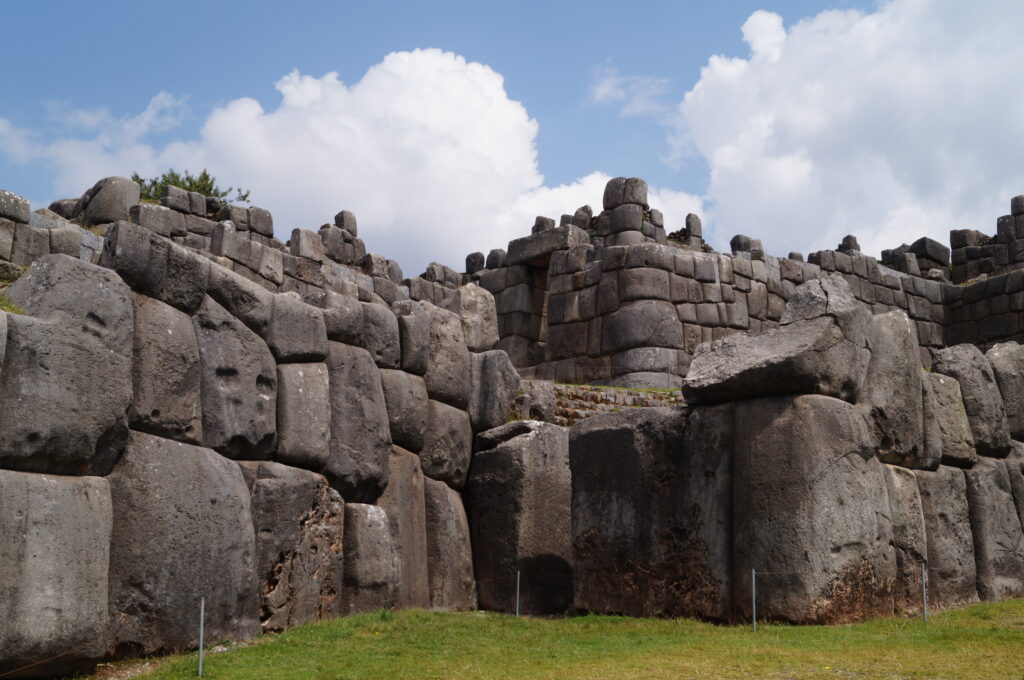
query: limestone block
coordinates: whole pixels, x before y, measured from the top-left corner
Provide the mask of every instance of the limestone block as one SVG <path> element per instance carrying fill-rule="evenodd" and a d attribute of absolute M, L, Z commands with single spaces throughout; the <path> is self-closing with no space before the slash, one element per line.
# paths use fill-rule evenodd
<path fill-rule="evenodd" d="M 393 447 L 388 459 L 389 473 L 389 484 L 377 504 L 386 511 L 391 539 L 397 557 L 398 573 L 395 603 L 398 608 L 428 608 L 430 604 L 424 489 L 424 479 L 417 456 L 398 447 Z"/>
<path fill-rule="evenodd" d="M 430 318 L 429 335 L 429 349 L 425 377 L 428 392 L 431 398 L 441 401 L 460 409 L 465 409 L 468 405 L 471 388 L 471 358 L 465 340 L 460 319 L 454 313 L 435 307 L 429 307 Z"/>
<path fill-rule="evenodd" d="M 247 209 L 249 227 L 253 232 L 269 237 L 273 237 L 273 219 L 271 213 L 263 208 L 255 207 L 251 207 Z"/>
<path fill-rule="evenodd" d="M 359 502 L 372 502 L 382 493 L 387 484 L 387 461 L 391 446 L 387 410 L 379 371 L 367 350 L 329 341 L 327 364 L 330 381 L 331 432 L 329 457 L 325 471 L 327 477 L 344 498 Z"/>
<path fill-rule="evenodd" d="M 1024 592 L 1024 531 L 1015 505 L 1006 462 L 983 458 L 972 468 L 964 471 L 977 575 L 978 594 L 982 600 L 995 601 L 1021 596 Z"/>
<path fill-rule="evenodd" d="M 134 429 L 176 440 L 197 443 L 202 441 L 202 428 L 199 349 L 192 321 L 186 314 L 164 303 L 142 295 L 134 294 L 134 333 L 132 371 L 132 402 L 129 411 L 129 424 Z"/>
<path fill-rule="evenodd" d="M 10 677 L 52 677 L 93 670 L 94 662 L 104 654 L 108 622 L 108 571 L 112 518 L 110 491 L 107 479 L 94 477 L 75 478 L 5 471 L 0 471 L 0 539 L 5 547 L 0 553 L 0 573 L 4 574 L 0 597 L 0 610 L 6 613 L 4 625 L 0 627 L 0 675 L 54 656 L 51 662 L 38 665 Z"/>
<path fill-rule="evenodd" d="M 316 233 L 303 229 L 295 228 L 292 232 L 289 244 L 290 253 L 295 256 L 309 259 L 318 262 L 322 262 L 326 258 L 323 243 Z"/>
<path fill-rule="evenodd" d="M 545 267 L 552 253 L 578 245 L 589 245 L 589 237 L 583 230 L 571 225 L 567 225 L 544 231 L 514 240 L 509 243 L 507 258 L 507 266 L 526 264 Z"/>
<path fill-rule="evenodd" d="M 472 455 L 473 436 L 469 413 L 432 399 L 428 403 L 427 424 L 423 445 L 419 453 L 423 473 L 432 479 L 444 482 L 456 489 L 461 489 L 465 483 Z"/>
<path fill-rule="evenodd" d="M 111 223 L 130 219 L 129 211 L 131 207 L 139 203 L 141 190 L 139 184 L 127 178 L 121 177 L 109 177 L 100 180 L 81 197 L 78 210 L 85 226 Z"/>
<path fill-rule="evenodd" d="M 958 380 L 976 449 L 980 456 L 1005 457 L 1010 449 L 1010 438 L 1003 404 L 992 368 L 977 346 L 964 344 L 934 351 L 933 370 Z"/>
<path fill-rule="evenodd" d="M 757 604 L 759 616 L 799 623 L 832 623 L 892 614 L 896 562 L 884 472 L 862 417 L 853 404 L 819 394 L 747 400 L 736 404 L 736 423 L 734 495 L 744 502 L 734 504 L 735 590 L 739 617 L 750 617 L 750 570 L 796 573 L 774 579 Z"/>
<path fill-rule="evenodd" d="M 347 615 L 394 608 L 396 602 L 399 574 L 398 558 L 391 537 L 387 513 L 382 507 L 346 502 L 345 511 L 344 550 L 344 586 L 342 592 L 342 612 Z"/>
<path fill-rule="evenodd" d="M 480 435 L 480 450 L 475 454 L 466 490 L 476 574 L 479 586 L 479 603 L 482 608 L 509 612 L 514 610 L 516 571 L 521 571 L 521 612 L 528 614 L 554 614 L 563 612 L 569 607 L 572 597 L 572 545 L 570 521 L 571 485 L 568 456 L 568 432 L 564 427 L 533 421 L 517 421 Z"/>
<path fill-rule="evenodd" d="M 209 295 L 230 313 L 244 323 L 248 328 L 257 333 L 263 333 L 270 321 L 274 294 L 264 288 L 221 266 L 211 266 L 209 278 Z"/>
<path fill-rule="evenodd" d="M 381 369 L 380 373 L 385 402 L 387 406 L 388 420 L 392 441 L 399 446 L 417 454 L 423 447 L 427 427 L 429 407 L 426 386 L 422 377 L 397 370 Z"/>
<path fill-rule="evenodd" d="M 362 318 L 363 322 L 360 345 L 369 352 L 379 367 L 395 369 L 401 367 L 401 350 L 399 321 L 396 316 L 387 305 L 374 303 L 359 303 L 362 307 Z"/>
<path fill-rule="evenodd" d="M 278 362 L 295 362 L 306 363 L 324 361 L 327 351 L 327 334 L 322 310 L 306 304 L 294 293 L 280 293 L 273 295 L 272 309 L 269 323 L 263 336 Z"/>
<path fill-rule="evenodd" d="M 111 650 L 121 654 L 152 654 L 196 647 L 196 608 L 200 596 L 205 597 L 205 621 L 207 640 L 245 640 L 259 633 L 259 597 L 255 567 L 255 539 L 250 508 L 250 495 L 238 465 L 208 449 L 134 432 L 119 463 L 110 475 L 113 521 L 110 555 L 109 606 L 111 620 Z"/>
<path fill-rule="evenodd" d="M 331 418 L 329 400 L 329 377 L 326 363 L 296 363 L 277 365 L 277 447 L 275 459 L 286 464 L 317 471 L 322 470 L 327 462 L 329 453 Z"/>
<path fill-rule="evenodd" d="M 934 412 L 925 411 L 925 424 L 926 432 L 933 427 L 938 429 L 941 442 L 941 464 L 961 467 L 970 467 L 977 459 L 974 442 L 959 385 L 956 379 L 939 373 L 926 373 L 923 377 L 934 399 Z"/>
<path fill-rule="evenodd" d="M 507 354 L 501 350 L 493 350 L 472 355 L 472 388 L 468 410 L 474 432 L 492 429 L 505 423 L 512 411 L 513 403 L 520 386 L 520 378 Z"/>
<path fill-rule="evenodd" d="M 670 302 L 651 300 L 641 300 L 625 304 L 616 311 L 604 317 L 602 325 L 602 353 L 611 354 L 636 347 L 652 346 L 682 349 L 684 345 L 682 329 L 675 307 Z"/>
<path fill-rule="evenodd" d="M 1019 440 L 1024 439 L 1024 347 L 1014 342 L 998 343 L 986 352 L 986 356 L 993 370 L 1003 403 L 1010 435 L 1014 439 Z"/>
<path fill-rule="evenodd" d="M 343 558 L 344 504 L 340 496 L 320 474 L 272 462 L 246 462 L 238 462 L 250 494 L 251 515 L 255 539 L 255 569 L 259 584 L 261 623 L 263 631 L 278 631 L 311 621 L 336 616 L 340 613 L 343 582 Z"/>
<path fill-rule="evenodd" d="M 482 352 L 492 349 L 499 341 L 496 306 L 493 294 L 473 282 L 459 288 L 448 309 L 460 317 L 467 346 L 471 352 Z"/>
<path fill-rule="evenodd" d="M 975 558 L 964 471 L 943 465 L 936 471 L 914 470 L 918 483 L 925 525 L 928 566 L 928 602 L 938 607 L 962 605 L 978 601 Z"/>
<path fill-rule="evenodd" d="M 473 571 L 473 558 L 468 520 L 460 494 L 443 483 L 424 477 L 425 513 L 428 578 L 431 609 L 449 611 L 475 610 L 477 606 L 476 584 Z"/>
<path fill-rule="evenodd" d="M 395 303 L 392 308 L 398 318 L 401 350 L 401 367 L 404 371 L 418 375 L 424 375 L 427 371 L 431 345 L 431 312 L 428 303 L 408 300 Z"/>
<path fill-rule="evenodd" d="M 164 237 L 177 236 L 184 236 L 187 232 L 185 216 L 180 212 L 171 209 L 167 207 L 145 203 L 140 203 L 130 207 L 128 220 L 154 233 Z"/>
<path fill-rule="evenodd" d="M 131 397 L 131 346 L 114 348 L 69 323 L 69 318 L 57 315 L 49 321 L 22 315 L 5 314 L 3 355 L 4 361 L 0 384 L 0 467 L 17 470 L 78 475 L 106 475 L 119 459 L 127 433 L 126 413 Z M 103 318 L 125 320 L 130 333 L 132 317 L 129 298 L 127 314 L 120 315 L 114 310 Z"/>
<path fill-rule="evenodd" d="M 889 500 L 889 506 L 893 529 L 893 545 L 895 549 L 897 571 L 894 592 L 894 605 L 897 613 L 912 614 L 921 610 L 921 565 L 927 562 L 927 545 L 921 499 L 916 478 L 911 470 L 885 464 L 884 468 Z"/>
<path fill-rule="evenodd" d="M 28 266 L 35 260 L 50 254 L 50 241 L 49 230 L 41 228 L 32 227 L 26 224 L 15 223 L 14 232 L 10 261 L 19 266 Z"/>
<path fill-rule="evenodd" d="M 193 319 L 200 354 L 203 431 L 203 444 L 233 459 L 265 459 L 270 457 L 275 447 L 277 374 L 273 357 L 264 342 L 238 319 L 231 315 L 208 296 Z"/>
<path fill-rule="evenodd" d="M 30 220 L 30 204 L 28 200 L 9 191 L 0 189 L 0 218 L 14 221 L 14 222 L 27 224 Z"/>

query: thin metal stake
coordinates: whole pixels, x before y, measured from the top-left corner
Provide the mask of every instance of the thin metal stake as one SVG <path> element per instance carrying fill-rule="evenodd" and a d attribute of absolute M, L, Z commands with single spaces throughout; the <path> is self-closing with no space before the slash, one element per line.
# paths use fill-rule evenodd
<path fill-rule="evenodd" d="M 927 573 L 926 562 L 921 562 L 921 576 L 922 598 L 922 616 L 923 622 L 927 623 Z"/>
<path fill-rule="evenodd" d="M 199 636 L 198 665 L 197 674 L 198 678 L 203 676 L 203 659 L 204 637 L 205 611 L 205 598 L 201 596 L 200 603 Z"/>
<path fill-rule="evenodd" d="M 519 618 L 520 612 L 520 575 L 521 571 L 517 570 L 516 581 L 515 609 L 515 616 Z"/>
<path fill-rule="evenodd" d="M 756 596 L 756 569 L 751 569 L 751 576 L 752 580 L 751 582 L 752 604 L 752 628 L 755 633 L 757 630 L 757 619 Z"/>

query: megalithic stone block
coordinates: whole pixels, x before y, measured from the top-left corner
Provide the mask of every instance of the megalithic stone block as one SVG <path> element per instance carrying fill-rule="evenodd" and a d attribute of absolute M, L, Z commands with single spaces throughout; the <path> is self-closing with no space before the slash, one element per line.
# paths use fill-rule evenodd
<path fill-rule="evenodd" d="M 1024 592 L 1024 534 L 1015 504 L 1005 461 L 982 458 L 973 468 L 964 471 L 974 549 L 979 597 L 984 600 L 994 601 L 1021 596 Z"/>
<path fill-rule="evenodd" d="M 964 605 L 978 601 L 977 575 L 965 477 L 962 470 L 944 465 L 935 471 L 915 470 L 924 517 L 927 549 L 928 601 L 937 607 Z"/>
<path fill-rule="evenodd" d="M 968 419 L 977 452 L 982 456 L 1005 457 L 1010 449 L 1010 437 L 1003 403 L 992 367 L 978 348 L 974 345 L 963 344 L 934 351 L 933 370 L 957 379 L 961 390 Z"/>
<path fill-rule="evenodd" d="M 468 520 L 460 494 L 446 484 L 424 477 L 428 576 L 431 608 L 444 611 L 456 611 L 473 610 L 477 607 L 476 583 L 474 579 L 472 549 Z"/>
<path fill-rule="evenodd" d="M 387 513 L 382 507 L 362 504 L 347 503 L 345 509 L 344 550 L 344 584 L 342 592 L 342 610 L 344 614 L 354 614 L 394 608 L 396 604 L 399 574 L 398 558 L 391 536 Z"/>
<path fill-rule="evenodd" d="M 424 491 L 425 479 L 420 468 L 419 457 L 398 447 L 393 447 L 388 459 L 389 483 L 377 504 L 387 512 L 391 541 L 395 549 L 398 567 L 396 606 L 400 608 L 427 608 L 431 605 L 428 575 L 428 556 Z"/>
<path fill-rule="evenodd" d="M 909 614 L 921 611 L 921 591 L 922 565 L 927 563 L 927 544 L 921 499 L 916 478 L 911 470 L 894 466 L 884 465 L 893 529 L 893 545 L 895 549 L 897 570 L 894 591 L 894 605 L 897 613 Z"/>
<path fill-rule="evenodd" d="M 559 250 L 564 250 L 573 246 L 590 244 L 589 236 L 581 229 L 571 225 L 554 228 L 514 240 L 509 243 L 507 258 L 507 266 L 526 264 L 542 267 L 546 265 L 552 253 Z"/>

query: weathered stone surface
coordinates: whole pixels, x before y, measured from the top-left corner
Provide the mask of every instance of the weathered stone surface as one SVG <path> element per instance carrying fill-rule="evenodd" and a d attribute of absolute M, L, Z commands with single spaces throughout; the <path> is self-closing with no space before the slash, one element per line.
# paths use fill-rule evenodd
<path fill-rule="evenodd" d="M 4 295 L 28 314 L 58 323 L 66 330 L 93 339 L 98 343 L 124 356 L 130 356 L 133 319 L 133 309 L 130 289 L 113 271 L 65 255 L 50 255 L 35 261 L 20 278 L 4 290 Z"/>
<path fill-rule="evenodd" d="M 798 321 L 753 336 L 744 334 L 733 335 L 711 343 L 698 346 L 683 385 L 683 393 L 688 403 L 710 403 L 777 394 L 818 394 L 856 401 L 862 377 L 870 355 L 866 347 L 848 341 L 837 323 L 830 317 L 821 317 L 812 320 Z"/>
<path fill-rule="evenodd" d="M 684 345 L 682 326 L 678 319 L 678 313 L 670 302 L 653 300 L 641 300 L 629 303 L 612 313 L 604 317 L 602 324 L 602 339 L 601 346 L 603 354 L 611 354 L 636 347 L 665 347 L 682 349 Z"/>
<path fill-rule="evenodd" d="M 1012 444 L 1012 449 L 1006 460 L 1006 466 L 1010 485 L 1019 520 L 1024 528 L 1024 444 L 1014 441 Z"/>
<path fill-rule="evenodd" d="M 108 177 L 99 181 L 81 197 L 77 212 L 81 215 L 86 226 L 90 225 L 105 224 L 130 219 L 129 211 L 132 206 L 139 203 L 140 193 L 140 185 L 130 179 L 122 177 Z"/>
<path fill-rule="evenodd" d="M 994 601 L 1021 596 L 1024 592 L 1024 535 L 1012 493 L 1006 462 L 983 458 L 972 468 L 964 471 L 977 576 L 978 594 L 982 600 Z"/>
<path fill-rule="evenodd" d="M 250 494 L 237 465 L 208 449 L 133 432 L 120 462 L 109 477 L 113 511 L 113 525 L 110 553 L 109 606 L 111 626 L 110 650 L 118 655 L 140 655 L 196 647 L 196 609 L 200 595 L 205 597 L 205 621 L 207 640 L 245 640 L 259 633 L 259 598 L 255 568 L 255 540 L 250 508 Z"/>
<path fill-rule="evenodd" d="M 991 365 L 1002 399 L 1010 435 L 1013 439 L 1020 440 L 1024 439 L 1024 347 L 1014 342 L 995 344 L 985 355 Z"/>
<path fill-rule="evenodd" d="M 443 483 L 423 477 L 424 489 L 428 582 L 431 608 L 444 611 L 474 610 L 477 606 L 476 586 L 473 570 L 473 557 L 468 519 L 459 493 Z"/>
<path fill-rule="evenodd" d="M 934 469 L 940 464 L 941 451 L 929 452 L 925 446 L 922 392 L 922 372 L 918 352 L 916 327 L 904 311 L 897 310 L 872 317 L 868 335 L 868 345 L 871 352 L 858 403 L 877 448 L 879 458 L 884 462 L 910 467 Z"/>
<path fill-rule="evenodd" d="M 283 364 L 277 366 L 277 447 L 275 459 L 286 464 L 317 471 L 322 470 L 329 457 L 331 418 L 329 400 L 329 377 L 326 363 L 308 363 L 303 364 Z"/>
<path fill-rule="evenodd" d="M 52 254 L 64 254 L 79 259 L 81 255 L 81 236 L 82 231 L 76 226 L 71 226 L 60 228 L 53 228 L 49 229 L 50 244 L 49 252 Z"/>
<path fill-rule="evenodd" d="M 941 464 L 962 467 L 970 467 L 977 459 L 974 442 L 957 379 L 937 373 L 926 373 L 923 377 L 934 398 L 934 414 L 926 412 L 926 431 L 934 426 L 939 430 L 941 442 Z"/>
<path fill-rule="evenodd" d="M 200 355 L 203 428 L 203 443 L 234 459 L 265 459 L 270 457 L 275 445 L 277 373 L 273 357 L 266 345 L 256 334 L 208 296 L 193 319 Z"/>
<path fill-rule="evenodd" d="M 404 371 L 418 375 L 424 375 L 427 371 L 431 345 L 431 319 L 430 304 L 420 301 L 407 300 L 394 303 L 392 309 L 395 313 L 399 323 L 401 354 L 401 367 Z"/>
<path fill-rule="evenodd" d="M 323 262 L 326 256 L 323 243 L 316 233 L 303 229 L 296 228 L 292 231 L 289 243 L 290 253 L 295 256 L 309 259 L 318 262 Z"/>
<path fill-rule="evenodd" d="M 962 470 L 943 465 L 936 471 L 914 470 L 918 483 L 924 519 L 927 548 L 928 602 L 935 606 L 954 606 L 978 601 L 974 552 L 965 478 Z"/>
<path fill-rule="evenodd" d="M 518 421 L 490 431 L 490 437 L 481 439 L 492 446 L 475 454 L 466 490 L 476 574 L 479 587 L 479 603 L 482 608 L 509 612 L 515 610 L 516 570 L 521 572 L 521 612 L 527 614 L 552 614 L 565 612 L 572 600 L 572 545 L 570 520 L 571 486 L 568 456 L 568 431 L 560 426 L 532 421 Z"/>
<path fill-rule="evenodd" d="M 866 340 L 870 324 L 871 314 L 867 307 L 857 300 L 847 281 L 839 276 L 833 275 L 809 281 L 796 287 L 786 302 L 785 311 L 779 322 L 783 325 L 820 318 L 825 316 L 833 318 L 841 329 L 845 338 L 860 347 Z"/>
<path fill-rule="evenodd" d="M 751 570 L 795 573 L 772 578 L 770 588 L 758 593 L 758 616 L 802 623 L 833 623 L 892 613 L 896 563 L 884 473 L 863 419 L 855 406 L 820 394 L 748 400 L 736 404 L 734 496 L 744 502 L 734 505 L 735 595 L 740 617 L 749 617 Z"/>
<path fill-rule="evenodd" d="M 507 263 L 508 267 L 524 264 L 539 266 L 546 266 L 552 253 L 559 250 L 564 250 L 576 245 L 586 245 L 590 243 L 587 233 L 578 227 L 567 225 L 543 231 L 511 241 L 508 246 Z"/>
<path fill-rule="evenodd" d="M 1010 447 L 1010 439 L 1003 404 L 993 371 L 985 357 L 976 346 L 963 344 L 934 351 L 933 370 L 958 380 L 976 449 L 981 456 L 1005 457 Z"/>
<path fill-rule="evenodd" d="M 884 468 L 893 530 L 893 545 L 895 552 L 897 569 L 894 591 L 894 605 L 897 613 L 909 614 L 921 611 L 921 585 L 922 572 L 921 565 L 926 563 L 927 546 L 922 506 L 916 478 L 911 470 L 885 464 Z"/>
<path fill-rule="evenodd" d="M 422 377 L 413 375 L 399 370 L 382 369 L 380 373 L 385 402 L 387 406 L 388 420 L 392 441 L 399 446 L 414 453 L 418 453 L 423 447 L 428 420 L 429 405 L 425 383 Z"/>
<path fill-rule="evenodd" d="M 369 351 L 375 362 L 382 368 L 399 368 L 401 364 L 401 349 L 399 323 L 397 318 L 387 305 L 374 303 L 359 303 L 362 307 L 362 325 L 360 346 Z"/>
<path fill-rule="evenodd" d="M 423 445 L 419 453 L 423 473 L 432 479 L 444 482 L 457 489 L 461 489 L 465 483 L 472 455 L 472 430 L 469 413 L 432 399 L 428 403 L 427 425 Z"/>
<path fill-rule="evenodd" d="M 430 307 L 429 348 L 425 377 L 427 389 L 430 397 L 463 410 L 468 407 L 471 385 L 472 364 L 469 351 L 466 346 L 460 318 L 449 311 L 435 307 Z"/>
<path fill-rule="evenodd" d="M 424 479 L 417 456 L 398 447 L 393 447 L 388 459 L 389 483 L 377 504 L 387 513 L 391 541 L 396 553 L 398 573 L 395 603 L 398 608 L 426 608 L 430 606 L 430 594 L 428 582 L 428 559 L 424 497 Z"/>
<path fill-rule="evenodd" d="M 134 429 L 176 440 L 197 443 L 202 441 L 202 428 L 199 349 L 192 321 L 186 314 L 164 303 L 142 295 L 134 294 L 134 334 L 132 370 L 132 402 L 129 411 L 129 424 Z"/>
<path fill-rule="evenodd" d="M 256 233 L 269 237 L 273 237 L 273 219 L 271 213 L 263 208 L 255 207 L 250 207 L 248 210 L 248 216 L 249 228 Z"/>
<path fill-rule="evenodd" d="M 7 219 L 20 223 L 27 224 L 30 220 L 30 204 L 28 200 L 9 191 L 0 189 L 0 218 Z"/>
<path fill-rule="evenodd" d="M 125 354 L 132 346 L 114 348 L 71 326 L 66 317 L 44 320 L 22 315 L 0 314 L 7 322 L 0 324 L 0 331 L 6 325 L 3 367 L 0 380 L 0 467 L 25 471 L 80 475 L 106 475 L 121 455 L 127 433 L 126 413 L 131 397 L 131 358 Z M 126 320 L 131 330 L 131 314 L 129 310 Z"/>
<path fill-rule="evenodd" d="M 263 333 L 270 320 L 273 303 L 274 294 L 261 286 L 223 267 L 215 265 L 211 267 L 209 278 L 209 295 L 232 315 L 242 321 L 248 328 L 257 333 Z"/>
<path fill-rule="evenodd" d="M 387 484 L 387 460 L 392 444 L 389 429 L 387 410 L 379 372 L 367 350 L 330 341 L 327 362 L 330 379 L 331 432 L 330 451 L 325 473 L 344 498 L 359 502 L 371 502 L 380 496 Z"/>
<path fill-rule="evenodd" d="M 107 479 L 92 477 L 75 478 L 5 471 L 0 471 L 0 539 L 5 547 L 0 552 L 0 571 L 3 575 L 0 591 L 0 610 L 4 611 L 5 622 L 0 628 L 0 674 L 56 656 L 51 662 L 38 665 L 9 677 L 49 677 L 92 670 L 93 662 L 103 655 L 108 622 L 108 570 L 112 517 L 110 491 Z"/>
<path fill-rule="evenodd" d="M 387 513 L 381 507 L 347 502 L 345 508 L 344 553 L 344 585 L 342 593 L 342 612 L 346 615 L 394 608 L 396 602 L 399 574 L 398 556 L 392 543 Z"/>
<path fill-rule="evenodd" d="M 556 400 L 553 382 L 542 380 L 521 380 L 512 405 L 511 416 L 520 420 L 533 420 L 554 423 L 556 416 Z"/>
<path fill-rule="evenodd" d="M 512 411 L 513 403 L 520 386 L 520 376 L 503 350 L 492 350 L 472 355 L 472 387 L 468 410 L 474 432 L 492 429 L 505 423 Z"/>
<path fill-rule="evenodd" d="M 255 539 L 255 571 L 259 581 L 260 617 L 263 631 L 279 631 L 313 620 L 335 616 L 340 612 L 343 570 L 344 502 L 321 475 L 277 463 L 261 462 L 238 462 L 251 496 L 251 514 Z"/>
<path fill-rule="evenodd" d="M 130 207 L 128 220 L 163 237 L 182 236 L 187 233 L 185 217 L 182 213 L 163 206 L 141 203 Z"/>
<path fill-rule="evenodd" d="M 270 320 L 265 333 L 265 339 L 278 362 L 298 362 L 303 363 L 324 361 L 327 351 L 327 334 L 322 310 L 306 304 L 294 293 L 281 293 L 273 296 L 272 309 Z"/>
<path fill-rule="evenodd" d="M 575 606 L 578 610 L 641 616 L 664 615 L 695 615 L 727 619 L 731 605 L 731 478 L 733 406 L 701 407 L 692 414 L 689 427 L 684 409 L 635 409 L 588 418 L 570 429 L 570 458 L 572 473 L 572 519 L 575 565 Z"/>
<path fill-rule="evenodd" d="M 492 349 L 497 343 L 499 339 L 496 307 L 493 295 L 475 283 L 470 283 L 458 289 L 450 304 L 448 309 L 460 317 L 467 346 L 471 352 L 482 352 Z"/>

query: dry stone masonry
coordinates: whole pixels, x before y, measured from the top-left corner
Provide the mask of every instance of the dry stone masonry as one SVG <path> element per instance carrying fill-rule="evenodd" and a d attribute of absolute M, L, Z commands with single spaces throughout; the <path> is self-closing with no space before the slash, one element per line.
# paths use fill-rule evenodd
<path fill-rule="evenodd" d="M 207 639 L 243 640 L 327 617 L 392 608 L 515 611 L 546 615 L 574 612 L 686 616 L 722 621 L 749 619 L 751 570 L 760 571 L 758 615 L 798 623 L 830 623 L 918 611 L 923 563 L 932 607 L 1024 595 L 1024 269 L 1013 264 L 1024 198 L 1015 198 L 994 239 L 974 231 L 951 231 L 952 250 L 926 238 L 870 258 L 847 236 L 836 250 L 774 258 L 756 238 L 737 234 L 726 254 L 709 247 L 695 214 L 670 235 L 639 178 L 609 181 L 599 214 L 586 205 L 557 221 L 543 217 L 506 248 L 468 255 L 463 273 L 434 262 L 419 277 L 405 277 L 395 261 L 366 251 L 354 214 L 344 209 L 317 231 L 295 228 L 286 242 L 277 239 L 271 213 L 168 187 L 159 204 L 140 201 L 137 183 L 115 176 L 39 211 L 15 194 L 0 190 L 0 293 L 16 312 L 0 313 L 0 611 L 0 675 L 50 677 L 88 671 L 100 660 L 196 648 L 198 601 L 205 597 Z"/>

